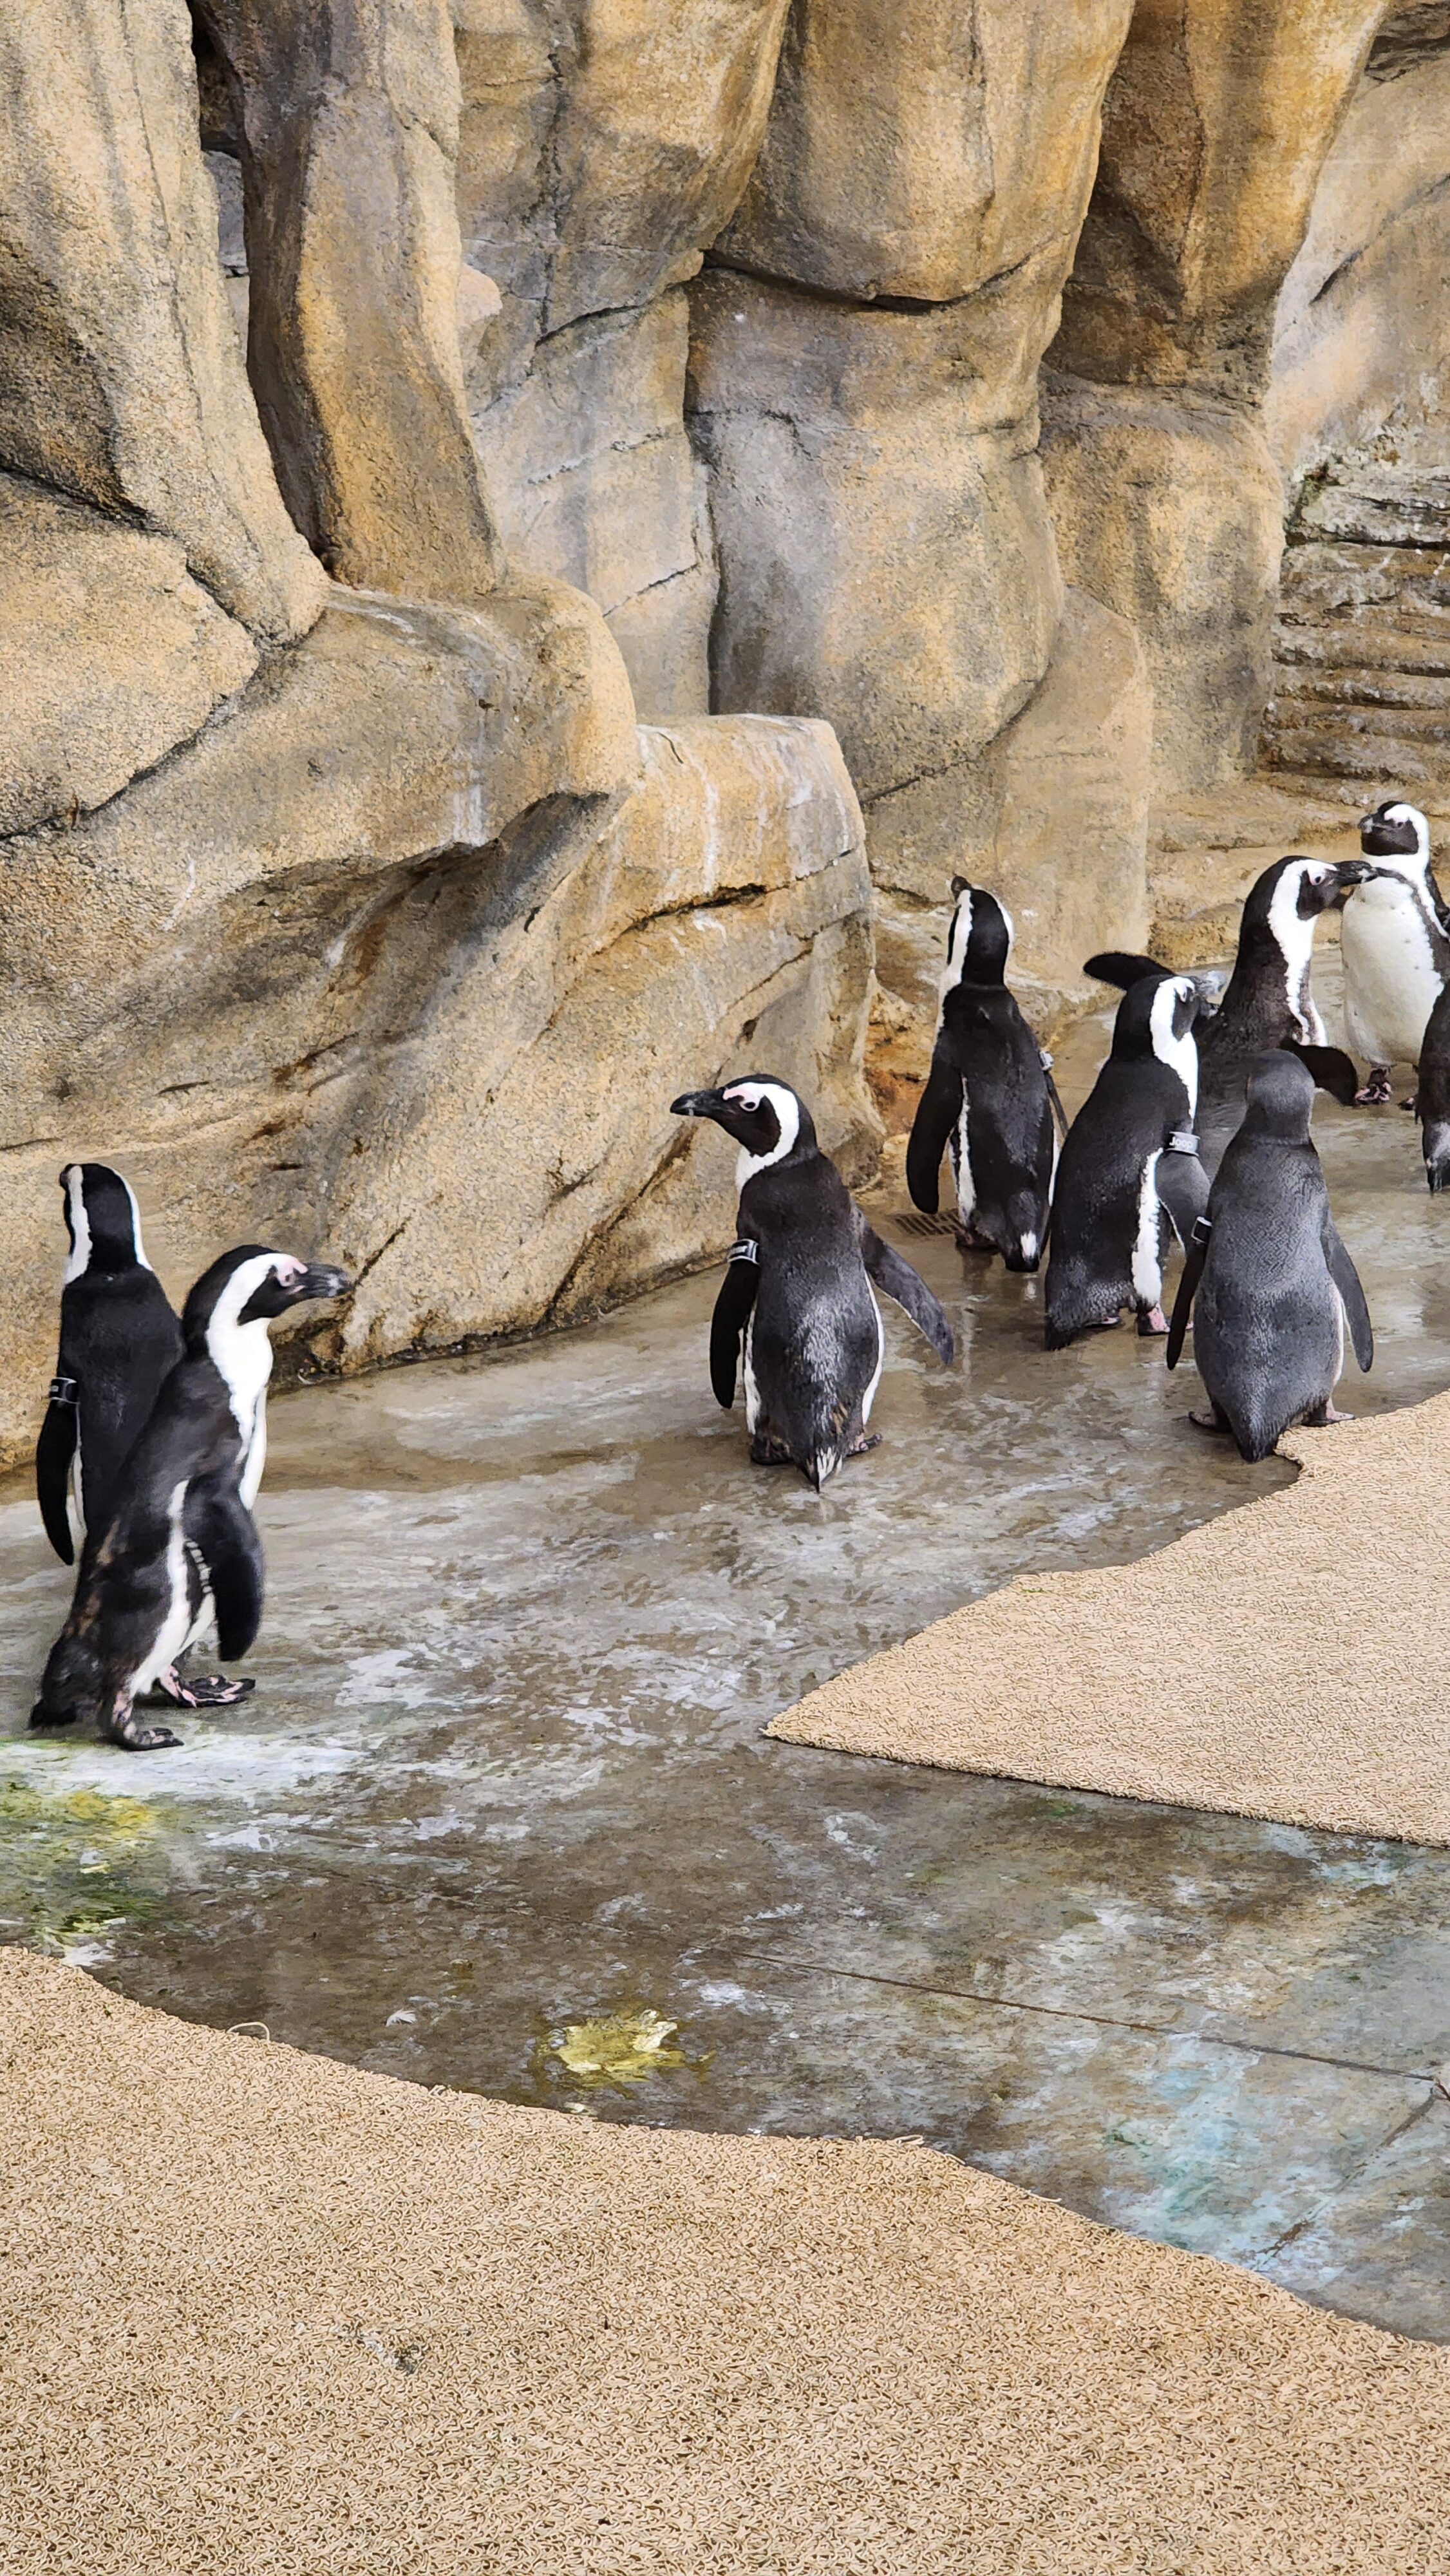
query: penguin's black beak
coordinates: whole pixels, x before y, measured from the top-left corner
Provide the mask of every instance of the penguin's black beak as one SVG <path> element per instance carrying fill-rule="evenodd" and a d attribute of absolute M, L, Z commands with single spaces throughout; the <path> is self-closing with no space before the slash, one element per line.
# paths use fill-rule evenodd
<path fill-rule="evenodd" d="M 333 1300 L 349 1292 L 352 1284 L 343 1271 L 331 1265 L 315 1263 L 308 1265 L 295 1289 L 294 1298 L 296 1302 L 308 1300 Z"/>
<path fill-rule="evenodd" d="M 723 1093 L 717 1089 L 686 1093 L 678 1096 L 671 1104 L 671 1114 L 691 1118 L 720 1119 L 725 1105 Z"/>
<path fill-rule="evenodd" d="M 1377 867 L 1367 858 L 1337 862 L 1328 899 L 1329 905 L 1342 907 L 1350 892 L 1356 887 L 1384 874 L 1383 870 Z"/>

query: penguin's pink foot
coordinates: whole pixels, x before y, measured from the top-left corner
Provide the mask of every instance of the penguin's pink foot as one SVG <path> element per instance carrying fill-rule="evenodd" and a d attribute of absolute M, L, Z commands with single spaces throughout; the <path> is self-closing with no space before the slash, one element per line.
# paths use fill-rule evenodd
<path fill-rule="evenodd" d="M 229 1678 L 222 1675 L 182 1677 L 174 1664 L 157 1677 L 153 1693 L 183 1707 L 194 1709 L 237 1705 L 255 1689 L 255 1680 L 250 1677 Z"/>
<path fill-rule="evenodd" d="M 145 1725 L 138 1721 L 131 1700 L 123 1694 L 117 1701 L 103 1729 L 104 1736 L 123 1749 L 139 1751 L 180 1747 L 183 1741 L 168 1728 Z"/>
<path fill-rule="evenodd" d="M 1392 1098 L 1391 1067 L 1384 1065 L 1371 1067 L 1366 1083 L 1354 1096 L 1355 1105 L 1383 1105 Z"/>
<path fill-rule="evenodd" d="M 796 1462 L 784 1445 L 769 1435 L 757 1433 L 752 1439 L 749 1452 L 750 1462 L 760 1467 L 793 1466 Z"/>
<path fill-rule="evenodd" d="M 1399 1106 L 1404 1111 L 1414 1115 L 1418 1114 L 1419 1104 L 1418 1093 L 1400 1102 Z"/>
<path fill-rule="evenodd" d="M 864 1432 L 848 1449 L 845 1456 L 852 1458 L 862 1456 L 881 1444 L 882 1435 L 878 1434 L 872 1435 Z"/>
<path fill-rule="evenodd" d="M 1168 1322 L 1160 1306 L 1155 1306 L 1150 1309 L 1140 1312 L 1137 1321 L 1137 1330 L 1139 1337 L 1150 1337 L 1165 1336 L 1169 1329 Z"/>
<path fill-rule="evenodd" d="M 960 1220 L 954 1220 L 954 1234 L 957 1247 L 960 1252 L 990 1255 L 995 1252 L 996 1246 L 969 1226 L 962 1224 Z"/>
<path fill-rule="evenodd" d="M 1191 1411 L 1187 1418 L 1193 1426 L 1212 1434 L 1226 1433 L 1231 1427 L 1215 1408 L 1208 1411 Z"/>
<path fill-rule="evenodd" d="M 1311 1409 L 1303 1418 L 1305 1427 L 1330 1427 L 1350 1422 L 1354 1419 L 1353 1415 L 1336 1407 L 1331 1399 L 1327 1399 L 1323 1405 Z"/>

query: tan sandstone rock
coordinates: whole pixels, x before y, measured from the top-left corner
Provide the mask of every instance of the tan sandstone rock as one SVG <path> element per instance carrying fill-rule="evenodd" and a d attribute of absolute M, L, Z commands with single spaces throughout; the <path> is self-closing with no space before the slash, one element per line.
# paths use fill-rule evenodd
<path fill-rule="evenodd" d="M 938 303 L 970 294 L 1056 240 L 1065 274 L 1093 178 L 1102 92 L 1128 29 L 1133 0 L 1082 0 L 1067 9 L 1049 0 L 898 0 L 796 0 L 788 25 L 764 144 L 741 206 L 717 248 L 726 262 L 864 300 L 888 295 Z"/>
<path fill-rule="evenodd" d="M 871 949 L 858 811 L 825 727 L 704 724 L 640 741 L 621 662 L 597 608 L 547 584 L 470 611 L 339 592 L 307 642 L 270 662 L 220 719 L 94 816 L 12 840 L 0 981 L 0 1220 L 10 1232 L 9 1292 L 0 1321 L 0 1445 L 13 1456 L 32 1433 L 53 1350 L 58 1168 L 75 1154 L 116 1161 L 138 1184 L 167 1282 L 179 1288 L 224 1244 L 251 1238 L 328 1249 L 362 1277 L 337 1353 L 350 1365 L 410 1346 L 517 1329 L 642 1282 L 722 1239 L 729 1220 L 717 1170 L 692 1178 L 692 1142 L 667 1114 L 669 1097 L 753 1038 L 820 1098 L 827 1135 L 861 1160 L 875 1133 L 859 1082 Z"/>
<path fill-rule="evenodd" d="M 460 96 L 447 0 L 198 0 L 199 10 L 241 97 L 240 141 L 248 202 L 249 369 L 289 509 L 331 570 L 350 584 L 471 600 L 488 595 L 499 575 L 498 543 L 466 414 L 458 324 L 460 246 L 454 188 Z"/>
<path fill-rule="evenodd" d="M 0 836 L 100 805 L 198 729 L 222 699 L 243 686 L 257 666 L 258 650 L 249 632 L 189 576 L 180 542 L 141 531 L 19 477 L 0 475 L 0 643 L 5 675 L 0 697 Z"/>
<path fill-rule="evenodd" d="M 703 712 L 708 707 L 708 635 L 715 594 L 715 572 L 703 470 L 692 453 L 682 422 L 689 311 L 683 291 L 676 288 L 642 308 L 583 319 L 541 341 L 529 373 L 474 417 L 505 541 L 515 562 L 545 570 L 589 592 L 604 610 L 629 668 L 638 710 L 645 721 Z"/>
<path fill-rule="evenodd" d="M 1044 380 L 1042 460 L 1064 577 L 1131 622 L 1143 642 L 1154 699 L 1154 782 L 1161 793 L 1200 788 L 1241 773 L 1252 757 L 1268 689 L 1271 635 L 1283 533 L 1283 489 L 1255 416 L 1211 399 L 1053 378 Z"/>
<path fill-rule="evenodd" d="M 201 158 L 196 81 L 185 0 L 150 0 L 122 11 L 105 0 L 56 0 L 56 6 L 0 10 L 0 464 L 178 539 L 192 573 L 257 634 L 278 641 L 302 634 L 321 610 L 325 579 L 285 513 L 236 346 L 218 259 L 216 197 Z"/>
<path fill-rule="evenodd" d="M 708 464 L 722 584 L 712 646 L 716 705 L 795 714 L 828 708 L 863 802 L 978 754 L 1027 699 L 1045 670 L 1062 598 L 1037 462 L 1032 397 L 1042 306 L 1032 270 L 965 302 L 920 314 L 851 307 L 717 270 L 695 289 L 691 379 L 692 435 Z"/>

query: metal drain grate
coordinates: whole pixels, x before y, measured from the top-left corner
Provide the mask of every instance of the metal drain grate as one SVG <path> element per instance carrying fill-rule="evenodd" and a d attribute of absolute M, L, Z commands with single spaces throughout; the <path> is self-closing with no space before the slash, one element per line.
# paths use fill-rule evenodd
<path fill-rule="evenodd" d="M 956 1230 L 951 1219 L 943 1215 L 932 1215 L 916 1211 L 893 1215 L 889 1220 L 894 1232 L 919 1239 L 953 1236 Z"/>

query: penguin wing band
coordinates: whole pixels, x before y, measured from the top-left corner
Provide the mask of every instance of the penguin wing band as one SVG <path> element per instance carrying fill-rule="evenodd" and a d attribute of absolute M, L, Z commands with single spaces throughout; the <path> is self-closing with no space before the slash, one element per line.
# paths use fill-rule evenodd
<path fill-rule="evenodd" d="M 710 1371 L 712 1391 L 723 1410 L 733 1408 L 740 1344 L 755 1301 L 759 1283 L 759 1245 L 753 1238 L 741 1237 L 732 1248 L 712 1315 L 710 1342 Z"/>
<path fill-rule="evenodd" d="M 1197 1220 L 1207 1211 L 1210 1184 L 1198 1154 L 1196 1137 L 1181 1144 L 1173 1137 L 1159 1158 L 1155 1174 L 1158 1198 L 1181 1244 L 1188 1246 Z"/>
<path fill-rule="evenodd" d="M 870 1279 L 905 1312 L 948 1367 L 955 1357 L 955 1339 L 946 1313 L 927 1284 L 893 1247 L 878 1236 L 858 1210 L 861 1232 L 861 1258 Z"/>

